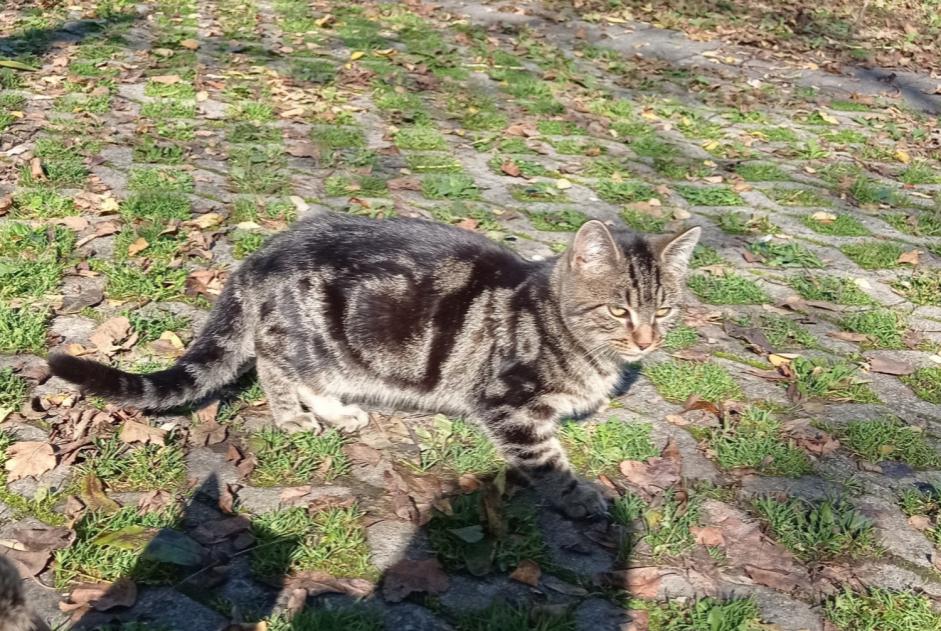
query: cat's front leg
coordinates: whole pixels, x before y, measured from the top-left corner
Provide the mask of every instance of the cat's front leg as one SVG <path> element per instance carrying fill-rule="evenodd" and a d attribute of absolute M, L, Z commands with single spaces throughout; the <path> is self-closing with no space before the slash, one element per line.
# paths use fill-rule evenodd
<path fill-rule="evenodd" d="M 553 421 L 554 414 L 540 405 L 534 408 L 489 414 L 486 418 L 486 429 L 509 464 L 530 479 L 541 495 L 570 518 L 583 519 L 598 517 L 607 513 L 608 505 L 606 498 L 597 487 L 577 477 L 571 469 L 565 452 L 556 435 L 556 425 Z"/>

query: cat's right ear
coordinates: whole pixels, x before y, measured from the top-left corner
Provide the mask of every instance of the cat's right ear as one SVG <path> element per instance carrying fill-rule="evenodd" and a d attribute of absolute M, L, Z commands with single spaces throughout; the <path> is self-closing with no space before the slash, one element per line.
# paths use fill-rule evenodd
<path fill-rule="evenodd" d="M 569 260 L 571 268 L 576 271 L 594 275 L 611 272 L 622 256 L 620 249 L 617 245 L 607 226 L 603 222 L 596 220 L 591 220 L 582 225 L 576 234 L 569 252 Z"/>

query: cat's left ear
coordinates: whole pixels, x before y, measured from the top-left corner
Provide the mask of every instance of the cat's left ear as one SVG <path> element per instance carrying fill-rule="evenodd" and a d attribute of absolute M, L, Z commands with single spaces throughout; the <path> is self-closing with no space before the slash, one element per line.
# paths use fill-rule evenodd
<path fill-rule="evenodd" d="M 687 268 L 695 247 L 698 242 L 701 235 L 701 228 L 697 226 L 690 229 L 672 238 L 661 246 L 660 255 L 661 262 L 665 265 L 679 272 L 684 272 Z"/>

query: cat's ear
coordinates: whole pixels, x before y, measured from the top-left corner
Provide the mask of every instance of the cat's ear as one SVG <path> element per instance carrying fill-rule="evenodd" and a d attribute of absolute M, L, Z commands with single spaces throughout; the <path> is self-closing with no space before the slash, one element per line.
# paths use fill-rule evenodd
<path fill-rule="evenodd" d="M 579 271 L 591 274 L 598 274 L 610 272 L 622 256 L 620 250 L 608 228 L 603 222 L 596 220 L 591 220 L 582 225 L 576 234 L 569 252 L 570 264 L 573 270 Z"/>
<path fill-rule="evenodd" d="M 695 247 L 701 235 L 701 228 L 697 226 L 671 238 L 661 246 L 660 257 L 661 261 L 664 265 L 680 272 L 685 272 L 687 268 Z"/>

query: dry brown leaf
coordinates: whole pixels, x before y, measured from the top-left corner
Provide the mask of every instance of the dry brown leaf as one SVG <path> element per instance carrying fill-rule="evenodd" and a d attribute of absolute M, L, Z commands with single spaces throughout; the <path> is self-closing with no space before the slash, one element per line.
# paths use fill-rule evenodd
<path fill-rule="evenodd" d="M 200 215 L 193 220 L 185 222 L 186 225 L 192 225 L 202 229 L 207 229 L 218 225 L 223 221 L 223 217 L 221 214 L 213 212 L 209 212 Z"/>
<path fill-rule="evenodd" d="M 137 588 L 135 583 L 127 578 L 122 578 L 113 583 L 91 583 L 81 584 L 75 587 L 69 596 L 69 604 L 73 607 L 79 607 L 87 605 L 98 611 L 106 611 L 118 607 L 130 607 L 134 605 L 137 599 Z"/>
<path fill-rule="evenodd" d="M 168 492 L 160 490 L 156 490 L 145 493 L 139 500 L 137 505 L 139 514 L 146 514 L 160 511 L 173 503 L 173 496 Z"/>
<path fill-rule="evenodd" d="M 599 577 L 602 584 L 612 587 L 624 589 L 634 597 L 652 599 L 657 597 L 662 580 L 665 576 L 678 574 L 678 570 L 670 568 L 652 567 L 638 567 L 625 570 L 607 572 Z"/>
<path fill-rule="evenodd" d="M 177 83 L 181 81 L 181 77 L 178 75 L 157 75 L 153 76 L 149 76 L 149 80 L 159 84 L 168 85 L 172 85 Z"/>
<path fill-rule="evenodd" d="M 915 266 L 919 265 L 920 261 L 920 256 L 923 252 L 919 250 L 911 250 L 903 253 L 899 256 L 896 262 L 900 264 L 909 264 Z"/>
<path fill-rule="evenodd" d="M 471 231 L 475 231 L 479 224 L 478 220 L 471 218 L 463 218 L 454 225 L 460 228 Z"/>
<path fill-rule="evenodd" d="M 5 468 L 8 473 L 7 481 L 12 481 L 31 476 L 36 477 L 54 468 L 56 464 L 56 457 L 53 448 L 49 443 L 37 441 L 21 441 L 13 444 L 6 449 L 6 457 Z"/>
<path fill-rule="evenodd" d="M 131 331 L 131 327 L 129 319 L 124 316 L 118 316 L 105 321 L 94 330 L 89 339 L 98 351 L 106 355 L 110 355 L 117 351 L 120 347 L 117 343 L 126 339 Z"/>
<path fill-rule="evenodd" d="M 930 518 L 924 515 L 913 515 L 908 518 L 909 524 L 918 531 L 924 532 L 934 527 Z"/>
<path fill-rule="evenodd" d="M 882 357 L 868 358 L 869 372 L 893 375 L 908 375 L 914 373 L 917 368 L 907 363 Z"/>
<path fill-rule="evenodd" d="M 286 579 L 284 583 L 285 589 L 305 589 L 311 597 L 326 593 L 339 593 L 346 594 L 355 598 L 363 598 L 372 594 L 375 586 L 369 580 L 354 578 L 336 578 L 324 572 L 318 571 L 299 572 Z"/>
<path fill-rule="evenodd" d="M 82 485 L 80 493 L 81 499 L 89 510 L 96 511 L 106 514 L 114 513 L 120 509 L 120 505 L 105 494 L 102 483 L 98 477 L 93 474 L 88 474 L 82 480 Z"/>
<path fill-rule="evenodd" d="M 503 173 L 507 175 L 515 177 L 519 177 L 522 175 L 520 167 L 514 162 L 509 159 L 501 164 L 500 168 Z"/>
<path fill-rule="evenodd" d="M 824 211 L 819 211 L 811 214 L 811 219 L 818 222 L 827 224 L 835 222 L 837 219 L 837 215 Z"/>
<path fill-rule="evenodd" d="M 127 256 L 134 256 L 144 251 L 150 245 L 144 237 L 138 237 L 134 242 L 127 246 Z"/>
<path fill-rule="evenodd" d="M 651 495 L 655 495 L 671 487 L 680 480 L 680 464 L 673 460 L 661 457 L 655 457 L 642 461 L 624 461 L 620 463 L 619 469 L 631 485 L 636 487 Z"/>
<path fill-rule="evenodd" d="M 161 445 L 165 445 L 166 439 L 166 431 L 131 419 L 125 421 L 120 432 L 119 437 L 122 442 L 130 444 L 135 443 Z"/>
<path fill-rule="evenodd" d="M 858 342 L 865 342 L 869 340 L 868 336 L 864 334 L 844 331 L 829 331 L 827 336 L 844 341 L 860 343 Z"/>
<path fill-rule="evenodd" d="M 400 602 L 407 596 L 414 593 L 438 594 L 448 590 L 449 580 L 437 559 L 415 560 L 403 559 L 388 569 L 383 580 L 382 593 L 385 599 L 390 602 Z"/>
<path fill-rule="evenodd" d="M 538 586 L 541 574 L 541 568 L 536 562 L 529 560 L 522 560 L 510 575 L 511 579 L 534 587 Z"/>
<path fill-rule="evenodd" d="M 420 178 L 416 176 L 404 176 L 402 177 L 393 178 L 387 181 L 387 187 L 391 190 L 401 190 L 420 191 L 422 188 L 422 183 Z"/>
<path fill-rule="evenodd" d="M 42 163 L 39 157 L 34 157 L 29 161 L 30 171 L 32 178 L 38 181 L 45 181 L 47 178 L 43 168 Z"/>
<path fill-rule="evenodd" d="M 179 45 L 189 50 L 197 50 L 200 46 L 199 42 L 194 39 L 184 39 L 179 42 Z"/>
<path fill-rule="evenodd" d="M 710 546 L 721 546 L 725 544 L 725 540 L 723 535 L 721 529 L 707 526 L 702 527 L 696 526 L 690 527 L 690 532 L 693 536 L 695 541 L 701 545 Z"/>

